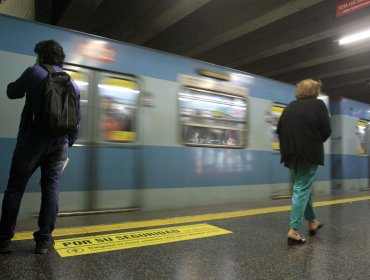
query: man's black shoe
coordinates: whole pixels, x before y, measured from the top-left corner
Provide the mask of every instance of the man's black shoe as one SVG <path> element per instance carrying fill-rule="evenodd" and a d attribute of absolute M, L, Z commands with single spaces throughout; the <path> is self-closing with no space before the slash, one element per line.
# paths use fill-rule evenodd
<path fill-rule="evenodd" d="M 0 254 L 3 254 L 11 252 L 11 240 L 9 239 L 2 239 L 4 240 L 0 240 Z"/>
<path fill-rule="evenodd" d="M 35 254 L 43 254 L 47 253 L 48 250 L 53 247 L 54 243 L 53 237 L 48 240 L 36 240 L 36 243 Z"/>

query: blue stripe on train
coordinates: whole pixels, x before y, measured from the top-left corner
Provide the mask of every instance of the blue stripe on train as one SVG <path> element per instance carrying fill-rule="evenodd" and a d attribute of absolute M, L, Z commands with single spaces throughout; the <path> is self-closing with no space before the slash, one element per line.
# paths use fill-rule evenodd
<path fill-rule="evenodd" d="M 368 157 L 366 156 L 348 155 L 334 154 L 331 155 L 332 165 L 331 169 L 332 179 L 343 179 L 341 180 L 349 179 L 368 178 L 369 174 L 368 167 Z"/>
<path fill-rule="evenodd" d="M 99 148 L 96 158 L 87 158 L 90 149 L 82 147 L 71 148 L 69 154 L 70 162 L 63 175 L 61 191 L 107 190 L 130 189 L 137 187 L 140 180 L 142 188 L 176 188 L 222 186 L 285 183 L 290 182 L 289 170 L 279 163 L 280 157 L 277 153 L 269 151 L 254 151 L 246 149 L 235 149 L 176 147 L 143 146 L 140 150 L 132 149 L 109 149 Z M 1 174 L 0 179 L 1 190 L 5 190 L 10 165 L 11 157 L 15 144 L 15 139 L 0 138 L 0 152 L 2 156 L 0 163 Z M 330 180 L 330 170 L 329 165 L 330 155 L 326 155 L 327 166 L 319 168 L 316 179 L 322 181 Z M 27 187 L 27 192 L 39 191 L 38 182 L 41 174 L 37 171 L 32 177 Z M 88 164 L 97 162 L 97 171 L 92 173 L 88 172 Z M 346 172 L 347 178 L 360 178 L 353 175 L 359 173 Z M 344 157 L 349 160 L 356 160 L 355 157 Z M 91 186 L 86 186 L 89 181 Z"/>
<path fill-rule="evenodd" d="M 370 110 L 369 112 L 370 105 L 368 104 L 362 103 L 354 100 L 342 98 L 343 99 L 333 100 L 330 103 L 330 111 L 332 115 L 341 115 L 350 116 L 361 119 L 370 120 Z"/>
<path fill-rule="evenodd" d="M 165 147 L 156 147 L 146 146 L 144 149 L 146 157 L 144 164 L 145 176 L 148 188 L 175 188 L 192 187 L 215 186 L 242 185 L 268 184 L 283 183 L 290 182 L 290 174 L 289 170 L 280 164 L 280 156 L 276 156 L 276 152 L 266 151 L 254 151 L 246 149 L 231 149 L 209 148 Z M 320 169 L 316 176 L 317 180 L 330 180 L 329 169 L 325 167 Z"/>

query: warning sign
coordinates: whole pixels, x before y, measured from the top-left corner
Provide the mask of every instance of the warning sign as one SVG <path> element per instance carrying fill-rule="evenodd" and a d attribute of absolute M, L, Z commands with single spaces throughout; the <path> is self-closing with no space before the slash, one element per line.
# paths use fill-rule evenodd
<path fill-rule="evenodd" d="M 103 235 L 76 238 L 60 240 L 56 240 L 54 247 L 61 257 L 66 257 L 89 254 L 125 249 L 146 246 L 176 242 L 181 241 L 208 237 L 232 233 L 233 232 L 207 224 L 196 224 L 194 225 L 190 225 L 138 231 L 127 232 Z"/>
<path fill-rule="evenodd" d="M 338 17 L 358 10 L 366 7 L 370 6 L 370 0 L 337 0 L 336 7 L 336 16 Z"/>

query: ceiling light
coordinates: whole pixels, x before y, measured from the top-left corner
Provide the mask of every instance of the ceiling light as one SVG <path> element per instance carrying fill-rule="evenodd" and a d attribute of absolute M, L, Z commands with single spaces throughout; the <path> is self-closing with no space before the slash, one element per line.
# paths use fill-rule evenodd
<path fill-rule="evenodd" d="M 352 43 L 357 41 L 365 39 L 370 38 L 370 30 L 365 30 L 367 31 L 364 31 L 347 36 L 340 39 L 339 38 L 338 44 L 341 45 Z"/>

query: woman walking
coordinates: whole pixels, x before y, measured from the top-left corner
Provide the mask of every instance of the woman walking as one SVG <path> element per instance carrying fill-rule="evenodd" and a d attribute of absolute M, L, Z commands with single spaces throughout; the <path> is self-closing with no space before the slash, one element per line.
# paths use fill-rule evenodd
<path fill-rule="evenodd" d="M 280 117 L 277 128 L 280 144 L 281 162 L 291 170 L 294 181 L 290 222 L 290 228 L 288 232 L 288 245 L 295 245 L 303 244 L 307 241 L 299 232 L 303 215 L 309 224 L 309 232 L 311 236 L 324 225 L 315 219 L 316 218 L 312 203 L 311 194 L 312 185 L 318 165 L 324 165 L 324 150 L 323 143 L 327 140 L 331 133 L 331 129 L 329 115 L 327 108 L 324 102 L 317 98 L 321 90 L 322 85 L 320 81 L 315 81 L 310 79 L 306 79 L 297 84 L 295 100 L 288 104 Z"/>

